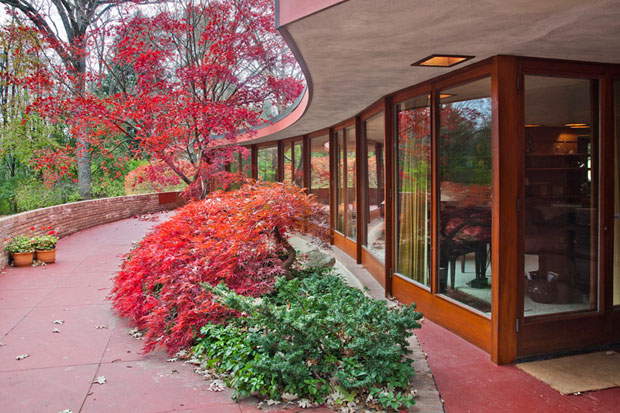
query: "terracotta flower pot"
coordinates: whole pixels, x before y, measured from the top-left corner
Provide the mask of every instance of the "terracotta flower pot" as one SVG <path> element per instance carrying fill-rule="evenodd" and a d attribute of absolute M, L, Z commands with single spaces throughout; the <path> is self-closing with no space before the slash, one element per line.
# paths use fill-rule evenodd
<path fill-rule="evenodd" d="M 37 250 L 36 253 L 37 260 L 41 261 L 47 264 L 54 263 L 55 261 L 55 249 L 51 249 L 53 250 Z"/>
<path fill-rule="evenodd" d="M 22 267 L 31 266 L 33 261 L 34 256 L 34 252 L 27 252 L 23 253 L 13 253 L 13 259 L 15 268 L 16 267 Z"/>

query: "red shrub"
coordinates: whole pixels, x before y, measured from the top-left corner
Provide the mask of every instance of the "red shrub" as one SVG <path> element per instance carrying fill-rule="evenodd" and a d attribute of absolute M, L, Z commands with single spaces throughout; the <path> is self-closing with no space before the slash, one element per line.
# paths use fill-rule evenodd
<path fill-rule="evenodd" d="M 143 239 L 138 247 L 127 256 L 120 272 L 116 275 L 112 292 L 114 307 L 121 315 L 131 317 L 140 328 L 146 329 L 145 352 L 161 346 L 172 353 L 191 344 L 195 334 L 206 322 L 218 322 L 229 311 L 212 301 L 210 295 L 200 284 L 204 282 L 215 285 L 222 281 L 240 294 L 258 296 L 270 291 L 275 277 L 286 273 L 287 243 L 283 238 L 292 232 L 308 232 L 326 240 L 326 217 L 323 208 L 301 189 L 281 184 L 261 184 L 251 183 L 234 192 L 214 192 L 207 199 L 189 204 L 181 209 L 168 221 L 160 225 Z"/>

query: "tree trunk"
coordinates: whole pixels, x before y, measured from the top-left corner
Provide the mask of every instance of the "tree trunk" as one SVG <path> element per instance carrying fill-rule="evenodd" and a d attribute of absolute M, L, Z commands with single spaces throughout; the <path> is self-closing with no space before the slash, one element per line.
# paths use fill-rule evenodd
<path fill-rule="evenodd" d="M 284 261 L 283 266 L 285 273 L 286 279 L 289 280 L 293 279 L 293 276 L 291 274 L 290 268 L 294 262 L 296 257 L 296 252 L 294 248 L 290 244 L 287 239 L 284 238 L 281 234 L 278 227 L 273 228 L 273 233 L 278 243 L 284 247 L 287 251 L 288 255 L 286 260 Z"/>
<path fill-rule="evenodd" d="M 77 144 L 77 169 L 79 193 L 82 199 L 92 199 L 92 184 L 91 161 L 90 146 L 84 136 L 80 134 L 81 135 L 75 137 Z"/>
<path fill-rule="evenodd" d="M 84 133 L 79 133 L 75 136 L 76 142 L 77 174 L 79 193 L 82 199 L 92 199 L 92 183 L 91 160 L 90 144 Z M 82 95 L 85 90 L 86 57 L 83 54 L 74 65 L 77 69 L 75 75 L 75 89 L 78 95 Z M 80 43 L 82 49 L 86 46 Z"/>

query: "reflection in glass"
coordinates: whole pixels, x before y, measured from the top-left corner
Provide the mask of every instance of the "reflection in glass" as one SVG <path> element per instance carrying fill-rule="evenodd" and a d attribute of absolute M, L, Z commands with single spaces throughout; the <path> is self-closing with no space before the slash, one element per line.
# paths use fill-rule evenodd
<path fill-rule="evenodd" d="M 283 183 L 292 183 L 292 172 L 294 160 L 294 156 L 291 142 L 287 142 L 282 146 L 284 146 L 283 161 L 284 172 Z"/>
<path fill-rule="evenodd" d="M 311 149 L 310 182 L 310 193 L 316 196 L 317 201 L 324 204 L 329 205 L 329 180 L 330 176 L 329 157 L 329 135 L 325 135 L 310 140 Z"/>
<path fill-rule="evenodd" d="M 357 227 L 356 186 L 356 162 L 355 139 L 355 127 L 350 127 L 345 130 L 346 148 L 347 153 L 346 158 L 347 167 L 346 176 L 347 185 L 346 192 L 346 217 L 347 221 L 346 234 L 349 238 L 356 240 Z"/>
<path fill-rule="evenodd" d="M 396 272 L 412 279 L 426 286 L 430 286 L 430 246 L 431 236 L 430 232 L 431 198 L 431 126 L 430 103 L 427 95 L 401 103 L 396 107 L 397 131 L 397 163 L 396 236 Z"/>
<path fill-rule="evenodd" d="M 620 81 L 614 82 L 615 124 L 615 138 L 614 177 L 614 249 L 613 286 L 613 305 L 616 306 L 620 305 Z"/>
<path fill-rule="evenodd" d="M 384 174 L 384 114 L 380 113 L 364 122 L 364 133 L 365 137 L 367 154 L 366 159 L 367 165 L 366 194 L 366 218 L 363 244 L 371 254 L 381 262 L 385 262 L 385 231 Z"/>
<path fill-rule="evenodd" d="M 337 168 L 336 181 L 336 226 L 335 230 L 343 234 L 344 234 L 345 191 L 345 167 L 344 135 L 342 131 L 335 132 L 336 150 L 336 164 Z"/>
<path fill-rule="evenodd" d="M 525 263 L 524 316 L 592 309 L 596 308 L 596 294 L 598 235 L 597 227 L 598 215 L 597 198 L 598 156 L 597 107 L 594 97 L 598 91 L 597 82 L 593 80 L 536 76 L 525 76 L 525 200 L 524 211 Z"/>
<path fill-rule="evenodd" d="M 490 254 L 492 230 L 491 195 L 492 167 L 491 160 L 491 84 L 490 77 L 440 91 L 440 131 L 438 139 L 440 194 L 439 219 L 439 288 L 441 293 L 489 315 L 491 308 L 491 281 Z"/>
<path fill-rule="evenodd" d="M 283 157 L 284 173 L 284 178 L 283 182 L 288 183 L 292 183 L 299 186 L 303 186 L 303 177 L 302 140 L 284 143 L 284 153 Z"/>
<path fill-rule="evenodd" d="M 277 147 L 266 147 L 258 150 L 258 179 L 269 182 L 276 182 L 277 178 L 278 160 L 278 152 Z"/>
<path fill-rule="evenodd" d="M 247 150 L 245 154 L 239 154 L 240 158 L 240 165 L 242 174 L 243 174 L 248 177 L 251 177 L 252 170 L 251 163 L 251 151 Z"/>
<path fill-rule="evenodd" d="M 292 183 L 300 187 L 304 186 L 303 185 L 303 162 L 302 149 L 303 141 L 299 140 L 293 143 L 292 160 Z"/>

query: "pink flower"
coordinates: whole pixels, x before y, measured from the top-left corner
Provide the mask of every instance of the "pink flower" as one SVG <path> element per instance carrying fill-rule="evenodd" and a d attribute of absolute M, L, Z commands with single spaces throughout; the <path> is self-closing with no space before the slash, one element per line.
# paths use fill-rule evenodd
<path fill-rule="evenodd" d="M 35 230 L 35 227 L 34 226 L 29 229 L 31 230 Z"/>
<path fill-rule="evenodd" d="M 49 235 L 53 235 L 56 233 L 54 232 L 56 231 L 53 230 L 49 231 L 48 235 L 49 233 Z"/>

